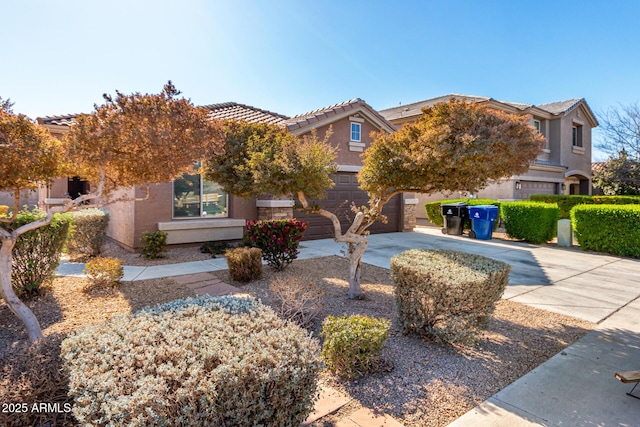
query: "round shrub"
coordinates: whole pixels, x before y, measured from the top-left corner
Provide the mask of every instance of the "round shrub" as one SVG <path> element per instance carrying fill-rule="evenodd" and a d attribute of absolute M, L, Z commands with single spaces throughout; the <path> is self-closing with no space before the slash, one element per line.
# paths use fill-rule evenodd
<path fill-rule="evenodd" d="M 75 398 L 73 413 L 82 425 L 156 426 L 165 425 L 198 426 L 298 426 L 312 410 L 317 388 L 317 378 L 320 367 L 317 341 L 295 324 L 282 320 L 269 308 L 250 297 L 205 297 L 175 301 L 142 310 L 134 314 L 117 316 L 102 324 L 76 332 L 63 341 L 61 354 L 69 379 L 70 394 Z"/>
<path fill-rule="evenodd" d="M 249 221 L 246 222 L 247 238 L 249 245 L 262 249 L 262 256 L 270 267 L 276 271 L 281 271 L 290 263 L 297 258 L 299 252 L 298 247 L 308 223 L 294 219 L 269 219 L 271 220 Z"/>
<path fill-rule="evenodd" d="M 124 277 L 124 272 L 121 259 L 105 257 L 95 257 L 86 263 L 84 271 L 95 286 L 112 286 L 116 287 L 120 285 L 120 280 Z"/>
<path fill-rule="evenodd" d="M 390 325 L 390 321 L 383 318 L 368 317 L 364 315 L 344 315 L 340 317 L 327 316 L 323 322 L 321 334 L 325 339 L 323 346 L 322 353 L 328 368 L 332 371 L 345 378 L 353 379 L 370 372 L 374 372 L 378 368 L 383 345 L 387 338 Z"/>
<path fill-rule="evenodd" d="M 447 342 L 465 344 L 470 344 L 477 340 L 480 329 L 486 327 L 497 302 L 501 297 L 508 283 L 508 277 L 511 267 L 506 263 L 478 255 L 455 251 L 439 250 L 413 249 L 402 253 L 391 258 L 391 277 L 395 284 L 396 306 L 399 320 L 405 334 L 412 332 Z"/>

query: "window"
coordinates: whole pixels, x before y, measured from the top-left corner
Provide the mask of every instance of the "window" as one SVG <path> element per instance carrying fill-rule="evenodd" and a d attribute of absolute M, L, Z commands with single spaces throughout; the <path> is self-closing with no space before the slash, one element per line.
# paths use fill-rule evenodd
<path fill-rule="evenodd" d="M 361 142 L 361 124 L 359 123 L 355 123 L 351 122 L 351 141 Z"/>
<path fill-rule="evenodd" d="M 574 125 L 572 128 L 572 145 L 575 147 L 581 147 L 583 146 L 582 139 L 582 126 L 580 125 Z"/>
<path fill-rule="evenodd" d="M 539 120 L 533 120 L 533 124 L 535 129 L 536 129 L 538 133 L 541 133 L 541 124 Z"/>
<path fill-rule="evenodd" d="M 204 179 L 200 174 L 185 174 L 180 178 L 173 181 L 173 218 L 228 217 L 228 199 L 227 195 L 218 184 Z M 200 168 L 198 163 L 194 169 Z"/>

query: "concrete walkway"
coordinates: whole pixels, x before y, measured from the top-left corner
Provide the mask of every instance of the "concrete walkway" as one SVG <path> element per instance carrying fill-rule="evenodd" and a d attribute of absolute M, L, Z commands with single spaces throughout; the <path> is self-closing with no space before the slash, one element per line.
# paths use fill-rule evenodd
<path fill-rule="evenodd" d="M 389 269 L 391 256 L 411 248 L 446 249 L 475 253 L 506 262 L 512 266 L 509 285 L 502 298 L 597 323 L 598 327 L 577 342 L 504 389 L 454 422 L 451 426 L 525 426 L 530 425 L 565 426 L 640 426 L 640 401 L 624 394 L 632 387 L 613 378 L 615 371 L 640 370 L 640 261 L 552 246 L 540 246 L 499 240 L 483 241 L 461 236 L 443 236 L 438 228 L 418 228 L 416 232 L 371 235 L 363 262 Z M 125 267 L 125 280 L 140 280 L 221 270 L 227 268 L 224 258 L 204 261 L 156 267 Z M 330 239 L 302 242 L 300 259 L 343 254 L 347 247 Z M 81 274 L 83 265 L 62 264 L 58 271 L 62 274 Z"/>

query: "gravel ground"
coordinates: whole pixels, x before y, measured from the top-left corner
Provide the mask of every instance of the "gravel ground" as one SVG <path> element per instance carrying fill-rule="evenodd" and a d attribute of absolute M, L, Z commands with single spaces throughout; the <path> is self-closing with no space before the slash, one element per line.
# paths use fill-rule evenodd
<path fill-rule="evenodd" d="M 361 284 L 366 298 L 356 301 L 347 300 L 347 260 L 334 256 L 324 258 L 296 261 L 282 272 L 277 273 L 265 268 L 265 277 L 248 285 L 230 282 L 226 271 L 215 273 L 224 279 L 270 304 L 269 282 L 278 277 L 290 276 L 313 282 L 326 289 L 324 315 L 359 314 L 388 318 L 394 320 L 382 357 L 393 366 L 393 370 L 372 374 L 355 381 L 342 380 L 327 372 L 322 373 L 321 381 L 350 395 L 354 399 L 343 411 L 351 411 L 363 406 L 388 413 L 407 426 L 444 426 L 566 347 L 593 328 L 594 324 L 507 301 L 500 301 L 490 326 L 479 345 L 474 348 L 454 347 L 412 336 L 403 335 L 395 321 L 393 287 L 387 270 L 364 264 Z M 145 306 L 193 295 L 192 291 L 168 279 L 163 279 L 121 284 L 121 288 L 92 288 L 86 279 L 58 278 L 53 281 L 50 292 L 28 303 L 41 322 L 45 335 L 54 344 L 79 327 L 97 323 L 113 315 L 139 309 Z M 4 304 L 0 302 L 0 402 L 13 402 L 20 396 L 36 396 L 46 379 L 33 374 L 38 380 L 15 379 L 29 377 L 34 364 L 23 364 L 28 347 L 25 333 L 15 317 Z M 162 260 L 171 263 L 205 259 L 209 256 L 192 247 L 173 250 Z M 123 256 L 125 265 L 150 265 L 150 261 L 126 252 Z M 59 361 L 49 345 L 48 353 L 49 371 L 59 370 Z M 49 387 L 64 388 L 65 382 L 58 377 Z M 315 423 L 315 427 L 330 425 L 331 417 Z M 320 319 L 309 329 L 316 335 L 320 329 Z M 117 248 L 103 255 L 119 254 Z M 0 426 L 5 421 L 0 413 Z M 57 392 L 64 399 L 63 389 Z"/>

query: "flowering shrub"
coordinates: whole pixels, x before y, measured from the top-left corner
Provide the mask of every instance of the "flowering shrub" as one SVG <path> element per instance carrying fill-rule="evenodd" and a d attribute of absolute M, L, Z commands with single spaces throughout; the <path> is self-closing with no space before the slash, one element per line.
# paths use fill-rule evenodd
<path fill-rule="evenodd" d="M 235 281 L 246 282 L 259 279 L 262 275 L 262 252 L 259 248 L 255 248 L 239 247 L 241 248 L 229 249 L 225 252 L 225 256 L 229 269 L 230 278 Z"/>
<path fill-rule="evenodd" d="M 278 271 L 282 270 L 298 256 L 298 246 L 303 234 L 307 227 L 307 223 L 294 219 L 287 219 L 277 220 L 273 219 L 271 220 L 247 221 L 246 225 L 247 229 L 247 238 L 250 245 L 261 249 L 263 253 L 263 257 L 269 266 Z"/>
<path fill-rule="evenodd" d="M 299 426 L 312 410 L 317 388 L 317 379 L 321 364 L 318 358 L 318 341 L 294 324 L 281 319 L 269 308 L 250 297 L 203 297 L 170 302 L 131 314 L 116 316 L 104 323 L 72 333 L 61 345 L 61 355 L 69 380 L 70 395 L 75 398 L 73 412 L 81 425 L 158 426 Z"/>
<path fill-rule="evenodd" d="M 375 318 L 362 315 L 356 315 L 348 316 L 344 315 L 340 317 L 328 316 L 323 322 L 321 334 L 325 339 L 322 350 L 322 355 L 326 362 L 328 368 L 343 377 L 351 379 L 376 370 L 379 361 L 383 345 L 387 338 L 390 325 L 390 321 L 383 318 Z"/>
<path fill-rule="evenodd" d="M 108 214 L 101 210 L 97 209 L 87 209 L 71 213 L 73 220 L 69 238 L 67 242 L 67 248 L 69 252 L 85 254 L 92 256 L 97 256 L 100 252 L 105 239 L 109 218 Z"/>
<path fill-rule="evenodd" d="M 22 298 L 29 298 L 39 295 L 42 291 L 41 285 L 51 278 L 59 264 L 63 247 L 68 235 L 72 219 L 69 214 L 55 214 L 50 224 L 24 233 L 19 237 L 13 250 L 12 269 L 11 281 L 16 295 Z M 37 209 L 32 211 L 24 210 L 18 213 L 16 221 L 10 224 L 0 222 L 0 226 L 11 231 L 23 225 L 42 219 L 46 215 L 41 211 Z"/>
<path fill-rule="evenodd" d="M 86 263 L 84 272 L 96 286 L 118 286 L 124 274 L 121 260 L 114 258 L 100 257 L 96 257 Z"/>
<path fill-rule="evenodd" d="M 396 286 L 395 294 L 398 317 L 404 333 L 414 332 L 451 343 L 470 344 L 476 340 L 480 328 L 488 326 L 489 317 L 495 308 L 495 304 L 501 297 L 508 283 L 508 275 L 511 268 L 508 264 L 481 256 L 457 251 L 441 250 L 411 249 L 391 258 L 391 277 Z"/>

